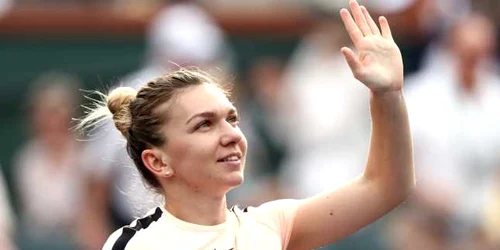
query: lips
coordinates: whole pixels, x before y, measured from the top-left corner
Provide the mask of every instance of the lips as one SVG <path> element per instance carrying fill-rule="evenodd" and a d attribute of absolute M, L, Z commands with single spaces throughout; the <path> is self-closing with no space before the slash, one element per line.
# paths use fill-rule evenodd
<path fill-rule="evenodd" d="M 236 152 L 224 156 L 218 159 L 217 162 L 235 162 L 240 160 L 241 158 L 241 153 Z"/>

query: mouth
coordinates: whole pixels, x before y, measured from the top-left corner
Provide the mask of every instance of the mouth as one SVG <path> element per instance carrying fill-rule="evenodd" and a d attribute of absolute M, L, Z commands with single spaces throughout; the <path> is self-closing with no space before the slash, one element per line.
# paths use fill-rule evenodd
<path fill-rule="evenodd" d="M 238 162 L 240 161 L 242 156 L 241 153 L 232 153 L 218 159 L 217 162 Z"/>

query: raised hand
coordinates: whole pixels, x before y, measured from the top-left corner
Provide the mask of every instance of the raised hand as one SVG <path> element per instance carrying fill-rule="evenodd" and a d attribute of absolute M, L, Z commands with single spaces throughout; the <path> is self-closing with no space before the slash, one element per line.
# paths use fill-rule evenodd
<path fill-rule="evenodd" d="M 341 9 L 340 14 L 349 35 L 357 51 L 357 56 L 350 48 L 344 47 L 340 50 L 344 55 L 350 67 L 355 78 L 359 80 L 374 92 L 384 92 L 397 90 L 401 90 L 403 85 L 403 66 L 402 57 L 399 49 L 392 37 L 391 31 L 386 17 L 379 17 L 380 30 L 364 6 L 359 6 L 356 0 L 352 0 L 348 3 L 352 13 L 352 17 L 347 9 Z"/>

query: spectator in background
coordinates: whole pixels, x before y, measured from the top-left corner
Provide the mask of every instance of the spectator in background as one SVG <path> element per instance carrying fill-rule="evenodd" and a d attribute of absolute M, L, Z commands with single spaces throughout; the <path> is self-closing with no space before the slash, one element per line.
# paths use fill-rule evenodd
<path fill-rule="evenodd" d="M 143 184 L 125 149 L 125 141 L 121 135 L 114 127 L 113 122 L 108 122 L 90 133 L 88 144 L 86 148 L 84 165 L 88 187 L 85 201 L 86 209 L 81 221 L 82 228 L 81 241 L 85 249 L 100 249 L 108 235 L 115 229 L 128 223 L 137 216 L 142 215 L 151 208 L 161 202 L 161 198 L 146 188 Z M 231 53 L 222 30 L 218 26 L 213 19 L 204 9 L 193 1 L 174 1 L 157 13 L 148 30 L 146 60 L 143 68 L 124 77 L 117 85 L 133 87 L 137 89 L 150 80 L 185 65 L 197 66 L 223 79 L 222 72 L 231 72 Z"/>
<path fill-rule="evenodd" d="M 415 146 L 415 165 L 419 170 L 418 180 L 421 184 L 413 202 L 443 217 L 449 222 L 448 235 L 451 244 L 465 244 L 482 238 L 482 233 L 477 231 L 484 202 L 484 195 L 486 183 L 490 182 L 493 174 L 500 164 L 500 117 L 497 110 L 500 105 L 500 82 L 497 63 L 494 59 L 494 50 L 496 46 L 495 31 L 491 21 L 479 13 L 471 13 L 456 20 L 445 37 L 438 44 L 434 44 L 428 54 L 422 71 L 408 79 L 407 98 Z"/>
<path fill-rule="evenodd" d="M 8 196 L 7 188 L 2 171 L 1 165 L 0 167 L 0 249 L 5 250 L 12 250 L 16 249 L 13 242 L 14 230 L 14 216 L 12 212 L 10 204 L 10 200 Z"/>
<path fill-rule="evenodd" d="M 31 137 L 18 152 L 14 166 L 16 175 L 17 187 L 20 195 L 21 207 L 20 247 L 35 249 L 74 249 L 74 243 L 78 217 L 80 212 L 82 196 L 82 172 L 79 167 L 80 151 L 80 146 L 70 128 L 71 118 L 76 116 L 75 111 L 79 103 L 77 89 L 79 82 L 75 77 L 64 73 L 56 72 L 48 72 L 36 79 L 34 84 L 31 88 L 28 100 L 29 126 L 31 130 Z"/>
<path fill-rule="evenodd" d="M 283 113 L 286 126 L 284 130 L 290 149 L 289 153 L 283 163 L 282 176 L 285 186 L 295 188 L 289 191 L 296 197 L 307 197 L 327 188 L 340 186 L 362 172 L 368 147 L 370 124 L 368 107 L 366 104 L 369 97 L 369 92 L 353 78 L 351 72 L 342 55 L 339 51 L 343 44 L 349 44 L 337 11 L 343 5 L 339 1 L 337 6 L 329 12 L 322 6 L 318 6 L 314 9 L 317 19 L 312 32 L 303 39 L 292 56 L 285 70 L 284 81 L 281 93 L 279 97 L 279 112 Z M 342 166 L 359 166 L 347 168 Z"/>

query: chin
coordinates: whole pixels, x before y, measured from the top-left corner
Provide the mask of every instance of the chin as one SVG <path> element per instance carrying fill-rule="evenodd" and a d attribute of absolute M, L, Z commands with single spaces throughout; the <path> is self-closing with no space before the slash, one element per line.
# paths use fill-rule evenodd
<path fill-rule="evenodd" d="M 232 173 L 226 180 L 226 182 L 230 189 L 237 187 L 243 184 L 244 180 L 244 176 L 243 173 L 239 172 L 241 173 Z"/>

